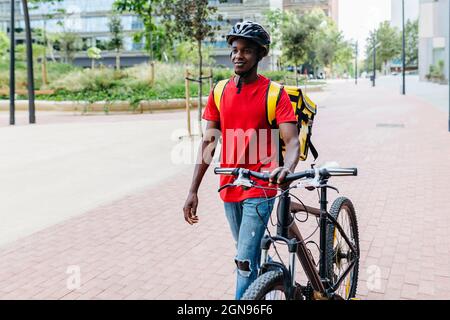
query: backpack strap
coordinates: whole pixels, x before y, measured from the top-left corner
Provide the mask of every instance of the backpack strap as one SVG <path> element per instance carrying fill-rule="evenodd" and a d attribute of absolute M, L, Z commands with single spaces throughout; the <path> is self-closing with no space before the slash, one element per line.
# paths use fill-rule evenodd
<path fill-rule="evenodd" d="M 319 155 L 317 150 L 314 146 L 310 138 L 309 145 L 309 150 L 312 154 L 314 158 L 314 162 L 317 159 Z M 310 132 L 310 136 L 312 135 Z"/>
<path fill-rule="evenodd" d="M 271 81 L 270 80 L 269 86 L 267 92 L 267 105 L 266 110 L 268 123 L 272 126 L 276 125 L 275 124 L 276 112 L 276 107 L 280 98 L 283 87 L 281 84 Z"/>
<path fill-rule="evenodd" d="M 225 79 L 218 82 L 215 86 L 213 90 L 213 92 L 215 104 L 219 112 L 220 112 L 220 105 L 221 99 L 223 95 L 224 90 L 226 86 L 230 80 L 229 79 Z"/>

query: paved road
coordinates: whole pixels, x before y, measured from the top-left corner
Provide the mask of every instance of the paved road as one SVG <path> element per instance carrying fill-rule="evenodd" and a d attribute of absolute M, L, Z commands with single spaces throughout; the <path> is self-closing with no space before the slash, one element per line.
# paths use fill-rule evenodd
<path fill-rule="evenodd" d="M 38 114 L 38 125 L 27 125 L 26 113 L 18 113 L 18 127 L 7 127 L 6 114 L 2 114 L 0 132 L 0 195 L 0 244 L 6 243 L 62 221 L 141 189 L 156 184 L 161 180 L 175 174 L 181 167 L 173 165 L 171 159 L 172 137 L 167 133 L 182 127 L 184 123 L 179 116 L 159 115 L 86 116 L 79 116 L 49 113 Z"/>
<path fill-rule="evenodd" d="M 356 87 L 351 83 L 337 82 L 330 85 L 327 91 L 315 97 L 322 107 L 316 121 L 313 138 L 319 149 L 321 162 L 335 160 L 343 166 L 357 166 L 360 173 L 358 177 L 336 179 L 334 184 L 355 203 L 359 221 L 361 240 L 361 260 L 358 296 L 363 299 L 450 299 L 450 204 L 448 178 L 450 174 L 450 136 L 447 130 L 447 114 L 414 96 L 402 96 L 388 87 L 380 86 L 374 89 L 366 81 Z M 0 298 L 89 299 L 232 299 L 234 292 L 234 247 L 216 190 L 218 179 L 209 172 L 200 190 L 199 224 L 193 227 L 186 225 L 181 216 L 181 209 L 192 172 L 192 167 L 165 163 L 163 167 L 174 168 L 170 177 L 166 174 L 151 186 L 147 178 L 159 173 L 138 161 L 143 184 L 135 183 L 135 191 L 111 202 L 105 197 L 102 204 L 84 213 L 61 214 L 60 222 L 0 247 Z M 84 164 L 95 163 L 99 151 L 101 163 L 116 154 L 116 169 L 137 160 L 118 155 L 118 148 L 105 142 L 105 135 L 120 139 L 120 149 L 132 146 L 127 152 L 138 157 L 152 145 L 143 138 L 146 133 L 167 141 L 175 128 L 182 126 L 180 112 L 167 115 L 144 115 L 145 125 L 131 118 L 129 124 L 136 128 L 127 130 L 125 123 L 113 125 L 101 121 L 43 125 L 49 136 L 57 137 L 61 130 L 76 131 L 92 149 L 85 156 L 92 154 L 89 162 L 75 152 L 73 158 Z M 95 170 L 79 175 L 90 176 L 95 185 L 98 178 L 114 174 L 114 165 L 109 163 L 103 175 L 93 176 Z M 314 193 L 302 191 L 298 194 L 307 204 L 317 203 Z M 109 131 L 100 130 L 86 138 L 82 133 L 93 125 L 100 128 L 111 126 Z M 59 178 L 76 168 L 75 160 L 64 169 L 57 166 Z M 314 228 L 315 221 L 309 221 L 300 227 L 306 236 Z M 77 195 L 80 202 L 84 196 L 94 200 L 95 187 Z M 57 138 L 41 140 L 41 150 L 46 151 L 47 141 L 58 147 Z M 25 137 L 39 139 L 26 130 L 20 135 L 25 146 Z M 107 186 L 117 191 L 118 180 L 110 179 Z M 162 149 L 163 159 L 167 160 L 168 150 Z M 45 186 L 47 173 L 39 181 Z M 16 169 L 21 170 L 27 166 L 24 159 L 22 165 Z M 55 193 L 60 185 L 54 182 L 53 189 Z M 2 143 L 9 143 L 2 132 Z M 148 154 L 152 160 L 158 150 Z M 79 189 L 81 181 L 73 180 Z M 121 130 L 130 133 L 122 137 Z M 73 133 L 71 137 L 76 140 L 79 136 Z M 128 182 L 128 174 L 121 179 Z M 300 282 L 305 277 L 299 272 Z M 309 166 L 303 163 L 298 169 Z M 129 192 L 122 188 L 119 193 Z M 51 154 L 58 153 L 50 148 Z"/>

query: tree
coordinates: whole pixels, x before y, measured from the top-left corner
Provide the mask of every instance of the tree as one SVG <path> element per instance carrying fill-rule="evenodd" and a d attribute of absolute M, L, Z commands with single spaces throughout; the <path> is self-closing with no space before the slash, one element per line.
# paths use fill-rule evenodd
<path fill-rule="evenodd" d="M 53 9 L 55 11 L 50 11 L 44 14 L 42 14 L 44 23 L 43 34 L 42 36 L 45 47 L 51 48 L 51 56 L 54 61 L 53 52 L 53 45 L 57 46 L 61 51 L 64 62 L 68 63 L 72 63 L 76 51 L 80 50 L 80 38 L 70 28 L 67 23 L 59 19 L 56 24 L 60 26 L 63 31 L 60 33 L 54 33 L 50 36 L 47 34 L 46 25 L 47 20 L 62 17 L 66 19 L 76 15 L 79 12 L 69 12 L 63 8 L 55 8 L 48 5 L 54 5 L 63 1 L 64 0 L 31 0 L 29 1 L 35 5 L 32 9 L 37 9 L 41 4 Z M 44 64 L 46 60 L 46 49 L 45 49 L 44 54 L 45 58 L 43 58 Z"/>
<path fill-rule="evenodd" d="M 109 27 L 110 32 L 112 36 L 110 41 L 109 44 L 109 48 L 115 50 L 116 54 L 116 69 L 120 71 L 120 51 L 123 47 L 123 28 L 120 17 L 116 14 L 118 13 L 114 13 L 110 18 L 108 25 Z"/>
<path fill-rule="evenodd" d="M 95 67 L 95 60 L 97 60 L 101 59 L 101 49 L 98 48 L 94 46 L 95 47 L 91 47 L 87 50 L 87 54 L 90 59 L 91 59 L 91 69 L 94 69 Z"/>
<path fill-rule="evenodd" d="M 287 12 L 286 19 L 281 27 L 282 33 L 281 41 L 282 40 L 283 55 L 287 60 L 289 62 L 294 64 L 295 70 L 298 70 L 299 65 L 307 60 L 308 56 L 308 52 L 311 52 L 310 48 L 317 30 L 322 20 L 322 18 L 318 11 L 314 11 L 300 17 L 291 12 Z M 296 71 L 296 82 L 298 86 L 298 72 Z"/>
<path fill-rule="evenodd" d="M 4 32 L 0 31 L 0 60 L 4 58 L 9 50 L 10 44 L 9 40 L 7 36 Z"/>
<path fill-rule="evenodd" d="M 366 41 L 366 50 L 365 48 L 366 54 L 366 62 L 365 64 L 366 70 L 368 73 L 371 69 L 372 71 L 373 62 L 372 64 L 373 58 L 373 52 L 374 48 L 377 44 L 377 37 L 376 30 L 369 32 L 369 36 Z M 378 56 L 378 52 L 377 52 L 375 69 L 380 70 L 381 68 L 381 62 Z"/>
<path fill-rule="evenodd" d="M 159 24 L 155 26 L 152 32 L 152 40 L 150 44 L 147 40 L 145 43 L 145 48 L 151 55 L 152 59 L 161 61 L 162 60 L 167 60 L 167 57 L 171 54 L 173 43 L 172 35 L 165 24 Z M 139 31 L 134 34 L 133 39 L 134 43 L 141 43 L 146 35 L 146 31 Z"/>
<path fill-rule="evenodd" d="M 183 39 L 196 42 L 197 46 L 198 58 L 199 89 L 198 90 L 198 119 L 199 131 L 202 136 L 201 118 L 202 102 L 202 78 L 203 74 L 202 69 L 203 62 L 202 47 L 202 41 L 209 37 L 213 42 L 214 40 L 215 31 L 220 29 L 220 25 L 214 26 L 209 23 L 218 8 L 216 7 L 209 6 L 209 0 L 174 0 L 171 7 L 170 14 L 173 18 L 173 24 L 171 24 L 171 29 Z M 216 19 L 222 22 L 222 18 L 220 15 Z"/>
<path fill-rule="evenodd" d="M 372 52 L 374 45 L 379 44 L 376 50 L 376 59 L 377 61 L 376 68 L 380 70 L 383 65 L 385 70 L 387 69 L 387 64 L 390 60 L 399 56 L 401 52 L 401 36 L 399 32 L 396 28 L 391 27 L 389 21 L 385 21 L 379 24 L 379 28 L 371 32 L 367 40 L 366 53 L 367 59 L 370 61 L 372 57 L 373 52 Z"/>
<path fill-rule="evenodd" d="M 322 28 L 319 29 L 319 32 L 317 32 L 316 41 L 316 50 L 317 60 L 320 65 L 331 68 L 330 69 L 331 74 L 333 69 L 333 64 L 335 61 L 336 55 L 339 49 L 342 44 L 343 39 L 342 35 L 333 24 L 331 27 L 329 22 L 325 22 Z"/>
<path fill-rule="evenodd" d="M 48 40 L 47 33 L 47 20 L 54 18 L 58 14 L 65 14 L 65 9 L 56 9 L 54 12 L 48 11 L 42 14 L 43 24 L 43 29 L 35 29 L 39 32 L 38 36 L 40 39 L 40 41 L 43 45 L 43 50 L 41 51 L 42 75 L 42 81 L 44 85 L 46 85 L 48 76 L 47 71 L 47 48 L 50 47 L 51 56 L 54 60 L 53 52 L 53 48 Z M 30 7 L 30 11 L 38 9 L 40 4 L 45 5 L 51 8 L 52 7 L 48 5 L 55 5 L 63 0 L 29 0 Z"/>
<path fill-rule="evenodd" d="M 354 45 L 352 45 L 349 41 L 343 40 L 342 40 L 336 52 L 334 61 L 333 63 L 338 66 L 344 71 L 349 74 L 350 72 L 354 73 L 354 65 L 353 61 L 355 57 L 354 54 Z"/>
<path fill-rule="evenodd" d="M 264 12 L 265 19 L 267 23 L 268 27 L 269 34 L 271 35 L 271 43 L 270 47 L 272 52 L 278 52 L 281 50 L 282 38 L 282 26 L 287 20 L 287 16 L 285 12 L 279 9 L 275 10 L 269 10 Z M 281 66 L 281 61 L 277 64 Z"/>
<path fill-rule="evenodd" d="M 63 59 L 65 63 L 72 63 L 76 52 L 79 51 L 80 47 L 79 39 L 78 35 L 72 32 L 62 32 L 57 35 L 57 42 L 59 43 L 61 52 L 62 52 Z"/>
<path fill-rule="evenodd" d="M 196 64 L 199 60 L 199 57 L 196 43 L 192 41 L 182 41 L 177 44 L 175 50 L 175 56 L 176 60 L 185 64 L 192 65 Z M 212 46 L 207 46 L 202 49 L 202 60 L 207 64 L 213 63 L 212 54 Z"/>
<path fill-rule="evenodd" d="M 418 65 L 418 19 L 412 21 L 408 20 L 405 26 L 405 54 L 406 66 L 410 66 L 417 67 Z"/>
<path fill-rule="evenodd" d="M 135 40 L 139 40 L 145 38 L 146 43 L 145 46 L 147 51 L 149 52 L 151 61 L 154 61 L 155 56 L 154 47 L 154 39 L 155 33 L 158 29 L 155 17 L 160 17 L 164 15 L 167 7 L 173 0 L 116 0 L 114 4 L 114 9 L 121 13 L 126 12 L 133 12 L 140 18 L 144 26 L 144 30 L 137 33 Z"/>
<path fill-rule="evenodd" d="M 26 45 L 24 44 L 18 44 L 20 45 L 16 45 L 15 49 L 16 55 L 17 60 L 22 61 L 26 61 L 27 57 L 26 50 Z M 45 46 L 38 44 L 32 44 L 33 60 L 34 63 L 36 63 L 38 58 L 42 56 L 45 51 Z"/>
<path fill-rule="evenodd" d="M 144 26 L 144 30 L 135 34 L 134 39 L 136 42 L 140 42 L 144 37 L 145 41 L 145 47 L 150 56 L 150 71 L 151 75 L 150 80 L 152 86 L 154 83 L 154 67 L 155 51 L 161 48 L 166 48 L 172 44 L 172 38 L 170 33 L 166 31 L 167 27 L 167 23 L 162 24 L 155 24 L 156 17 L 163 17 L 168 16 L 170 5 L 174 0 L 116 0 L 113 6 L 113 8 L 119 12 L 133 12 L 140 18 Z M 168 56 L 164 53 L 160 53 L 157 57 Z"/>

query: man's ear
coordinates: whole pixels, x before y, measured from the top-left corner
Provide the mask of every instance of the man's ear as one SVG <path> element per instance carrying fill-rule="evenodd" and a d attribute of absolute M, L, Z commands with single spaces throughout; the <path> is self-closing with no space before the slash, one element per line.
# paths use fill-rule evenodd
<path fill-rule="evenodd" d="M 267 54 L 265 53 L 267 53 L 266 49 L 261 49 L 263 50 L 259 50 L 258 53 L 258 61 L 261 61 Z"/>
<path fill-rule="evenodd" d="M 265 55 L 263 51 L 259 51 L 258 54 L 258 62 L 262 60 L 263 59 Z"/>

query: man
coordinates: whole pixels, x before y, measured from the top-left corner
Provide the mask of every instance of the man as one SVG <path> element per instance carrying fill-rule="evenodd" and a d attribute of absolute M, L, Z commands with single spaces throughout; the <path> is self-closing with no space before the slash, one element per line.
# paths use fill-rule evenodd
<path fill-rule="evenodd" d="M 227 36 L 227 41 L 232 50 L 230 55 L 235 74 L 225 86 L 220 102 L 220 108 L 216 105 L 213 91 L 211 92 L 203 117 L 207 122 L 206 133 L 199 150 L 199 159 L 195 167 L 192 183 L 183 209 L 185 220 L 192 225 L 199 221 L 196 211 L 198 204 L 197 192 L 212 157 L 217 139 L 210 132 L 221 130 L 222 140 L 221 167 L 241 167 L 256 171 L 271 171 L 270 183 L 258 181 L 258 184 L 266 189 L 253 188 L 246 190 L 239 187 L 226 188 L 219 193 L 224 203 L 226 216 L 237 245 L 237 254 L 235 260 L 237 272 L 236 299 L 240 299 L 250 284 L 256 279 L 260 262 L 260 243 L 273 207 L 274 199 L 266 200 L 276 195 L 276 191 L 272 186 L 272 190 L 267 189 L 273 184 L 282 184 L 287 174 L 293 172 L 299 159 L 299 145 L 296 118 L 289 97 L 285 91 L 281 90 L 276 109 L 276 124 L 286 146 L 283 167 L 274 165 L 276 157 L 265 157 L 260 148 L 270 152 L 274 150 L 273 144 L 278 137 L 274 138 L 264 133 L 273 131 L 267 120 L 266 108 L 267 92 L 270 80 L 257 73 L 258 63 L 269 53 L 270 37 L 261 25 L 250 21 L 238 22 Z M 221 176 L 221 186 L 231 183 L 235 177 Z M 259 146 L 254 149 L 254 131 L 259 139 Z"/>

